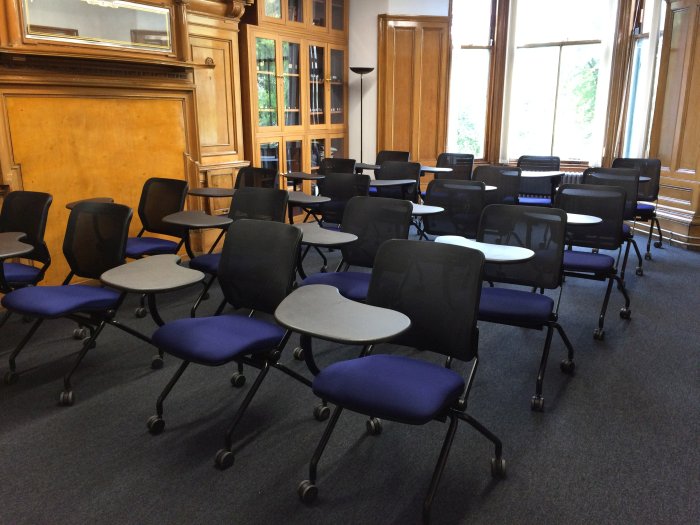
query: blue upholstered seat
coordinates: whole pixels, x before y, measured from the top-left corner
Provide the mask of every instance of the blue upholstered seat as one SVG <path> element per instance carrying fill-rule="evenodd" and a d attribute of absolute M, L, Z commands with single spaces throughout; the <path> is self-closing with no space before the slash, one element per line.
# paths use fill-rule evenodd
<path fill-rule="evenodd" d="M 427 423 L 442 413 L 456 402 L 464 388 L 464 381 L 457 372 L 435 364 L 402 356 L 390 355 L 372 355 L 367 357 L 338 362 L 323 369 L 313 382 L 313 390 L 316 395 L 331 402 L 360 413 L 405 423 L 418 425 Z"/>
<path fill-rule="evenodd" d="M 77 312 L 102 311 L 115 307 L 120 296 L 119 292 L 110 289 L 85 285 L 65 285 L 61 286 L 45 286 L 21 288 L 8 293 L 2 300 L 2 306 L 20 314 L 45 318 L 53 318 Z"/>
<path fill-rule="evenodd" d="M 189 267 L 192 269 L 198 270 L 213 275 L 217 275 L 218 271 L 219 263 L 221 259 L 221 253 L 208 253 L 195 257 L 190 260 Z"/>
<path fill-rule="evenodd" d="M 637 212 L 651 212 L 655 210 L 655 206 L 652 204 L 644 202 L 637 202 L 636 207 Z"/>
<path fill-rule="evenodd" d="M 624 238 L 625 237 L 629 237 L 631 233 L 631 229 L 629 225 L 623 223 L 622 228 Z"/>
<path fill-rule="evenodd" d="M 517 324 L 540 325 L 546 323 L 551 320 L 554 306 L 554 301 L 546 295 L 520 290 L 501 288 L 486 287 L 482 288 L 478 316 L 479 320 L 507 324 Z"/>
<path fill-rule="evenodd" d="M 567 250 L 564 252 L 563 263 L 563 267 L 565 271 L 576 271 L 583 272 L 604 273 L 609 271 L 615 266 L 615 258 L 605 254 Z"/>
<path fill-rule="evenodd" d="M 281 327 L 263 320 L 239 315 L 224 315 L 211 317 L 182 319 L 170 322 L 158 329 L 152 337 L 153 344 L 161 350 L 184 360 L 210 366 L 222 365 L 241 355 L 248 355 L 271 350 L 280 342 L 285 332 Z"/>
<path fill-rule="evenodd" d="M 3 265 L 3 270 L 6 282 L 11 283 L 34 283 L 42 270 L 40 268 L 29 265 L 18 263 L 11 263 L 5 262 Z"/>
<path fill-rule="evenodd" d="M 323 284 L 333 286 L 337 288 L 342 296 L 355 301 L 364 301 L 367 296 L 371 275 L 370 273 L 356 272 L 335 272 L 331 273 L 318 273 L 310 276 L 302 282 L 300 286 L 315 284 Z"/>
<path fill-rule="evenodd" d="M 147 255 L 165 254 L 176 253 L 178 249 L 178 243 L 173 241 L 154 237 L 131 237 L 127 239 L 126 248 L 126 256 L 130 258 L 138 258 Z"/>
<path fill-rule="evenodd" d="M 551 206 L 552 203 L 551 198 L 545 197 L 528 197 L 520 196 L 518 200 L 519 204 L 523 205 L 542 206 Z"/>

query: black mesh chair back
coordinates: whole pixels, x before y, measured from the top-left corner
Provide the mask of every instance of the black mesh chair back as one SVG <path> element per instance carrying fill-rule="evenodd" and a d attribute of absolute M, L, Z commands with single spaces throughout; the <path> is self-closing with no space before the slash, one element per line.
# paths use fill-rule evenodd
<path fill-rule="evenodd" d="M 407 239 L 412 213 L 412 206 L 409 201 L 378 197 L 354 197 L 348 201 L 343 218 L 342 231 L 357 235 L 358 239 L 354 242 L 343 246 L 341 250 L 344 262 L 350 265 L 371 268 L 380 245 L 389 239 Z"/>
<path fill-rule="evenodd" d="M 125 253 L 129 227 L 132 216 L 132 209 L 121 204 L 80 202 L 71 211 L 63 244 L 63 252 L 73 274 L 80 277 L 98 279 L 106 271 L 125 263 Z"/>
<path fill-rule="evenodd" d="M 279 176 L 276 170 L 267 168 L 245 167 L 239 170 L 234 186 L 235 189 L 246 187 L 271 188 L 279 188 Z"/>
<path fill-rule="evenodd" d="M 438 157 L 436 167 L 441 167 L 452 168 L 452 173 L 435 173 L 435 179 L 449 179 L 470 180 L 471 178 L 474 156 L 473 154 L 453 153 L 441 153 Z"/>
<path fill-rule="evenodd" d="M 228 216 L 235 221 L 241 219 L 252 219 L 284 222 L 287 204 L 289 196 L 288 192 L 280 189 L 252 187 L 245 187 L 237 189 L 232 198 Z"/>
<path fill-rule="evenodd" d="M 594 167 L 589 168 L 584 171 L 582 180 L 583 184 L 592 184 L 622 187 L 626 193 L 624 220 L 634 220 L 636 213 L 636 206 L 639 183 L 639 170 L 635 168 L 610 168 Z"/>
<path fill-rule="evenodd" d="M 387 161 L 408 162 L 410 158 L 410 153 L 405 151 L 382 150 L 377 153 L 375 164 L 380 165 Z"/>
<path fill-rule="evenodd" d="M 521 263 L 511 264 L 486 263 L 484 269 L 484 279 L 493 282 L 511 283 L 540 288 L 554 289 L 560 286 L 562 275 L 563 252 L 565 244 L 566 225 L 567 221 L 565 212 L 559 209 L 543 207 L 529 206 L 489 205 L 484 208 L 480 222 L 477 240 L 485 243 L 523 247 L 535 251 L 534 257 Z"/>
<path fill-rule="evenodd" d="M 300 229 L 280 222 L 241 219 L 230 225 L 223 247 L 218 272 L 218 279 L 227 302 L 237 308 L 245 308 L 272 314 L 280 302 L 292 291 L 302 234 Z"/>
<path fill-rule="evenodd" d="M 649 182 L 640 182 L 637 196 L 637 200 L 651 202 L 655 202 L 658 198 L 660 179 L 661 163 L 659 159 L 637 158 L 615 158 L 612 164 L 612 168 L 630 168 L 639 170 L 640 177 L 649 177 Z"/>
<path fill-rule="evenodd" d="M 476 237 L 480 217 L 485 204 L 485 186 L 483 182 L 460 180 L 434 180 L 429 183 L 426 194 L 426 204 L 444 208 L 444 212 L 436 214 L 431 214 L 423 216 L 423 225 L 425 232 L 434 235 L 458 235 L 470 238 Z"/>
<path fill-rule="evenodd" d="M 52 196 L 47 193 L 28 191 L 13 191 L 5 196 L 0 214 L 0 232 L 22 232 L 26 235 L 21 241 L 34 246 L 34 250 L 27 254 L 22 255 L 22 258 L 34 260 L 46 265 L 50 264 L 50 255 L 44 237 L 47 221 L 49 208 L 52 202 Z"/>
<path fill-rule="evenodd" d="M 355 159 L 339 158 L 324 158 L 320 164 L 318 172 L 320 174 L 327 175 L 333 173 L 354 173 L 356 161 Z"/>
<path fill-rule="evenodd" d="M 560 170 L 560 158 L 555 156 L 544 156 L 522 155 L 517 162 L 517 167 L 524 171 L 555 171 Z M 552 190 L 551 181 L 546 178 L 541 178 L 529 179 L 525 178 L 520 180 L 520 193 L 528 195 L 542 195 L 551 196 Z"/>
<path fill-rule="evenodd" d="M 368 304 L 388 308 L 404 313 L 411 319 L 410 329 L 391 342 L 458 358 L 466 362 L 476 356 L 478 347 L 478 330 L 476 325 L 484 259 L 481 252 L 452 245 L 404 240 L 392 240 L 384 243 L 378 251 L 373 270 L 367 300 Z"/>
<path fill-rule="evenodd" d="M 138 208 L 138 214 L 145 231 L 178 237 L 182 237 L 185 233 L 182 227 L 166 223 L 162 219 L 166 216 L 183 210 L 188 188 L 187 182 L 183 180 L 162 178 L 150 178 L 144 184 Z"/>
<path fill-rule="evenodd" d="M 497 190 L 486 192 L 486 204 L 517 204 L 521 181 L 521 168 L 506 166 L 486 165 L 476 166 L 472 178 L 475 181 L 479 181 L 487 185 L 495 186 Z"/>
<path fill-rule="evenodd" d="M 330 202 L 321 203 L 318 209 L 323 221 L 327 223 L 340 224 L 342 223 L 344 212 L 348 202 L 352 198 L 356 196 L 367 196 L 369 191 L 370 179 L 369 175 L 356 175 L 352 173 L 328 173 L 324 179 L 318 181 L 318 186 L 320 195 L 331 198 Z"/>
<path fill-rule="evenodd" d="M 622 226 L 626 193 L 623 187 L 583 184 L 564 184 L 559 187 L 555 199 L 555 206 L 569 213 L 575 213 L 596 216 L 602 219 L 602 223 L 577 226 L 572 224 L 567 227 L 567 243 L 575 246 L 608 250 L 617 250 L 623 242 L 623 233 Z"/>
<path fill-rule="evenodd" d="M 377 188 L 377 195 L 384 197 L 403 199 L 409 199 L 417 202 L 418 193 L 420 181 L 421 165 L 418 163 L 403 161 L 386 161 L 380 164 L 381 169 L 375 171 L 375 178 L 378 180 L 412 179 L 416 181 L 415 185 L 404 186 L 400 187 L 387 187 Z"/>

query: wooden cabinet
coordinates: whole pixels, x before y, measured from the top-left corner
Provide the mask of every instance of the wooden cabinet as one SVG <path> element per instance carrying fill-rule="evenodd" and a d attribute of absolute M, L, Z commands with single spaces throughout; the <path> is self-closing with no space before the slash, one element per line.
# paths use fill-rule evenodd
<path fill-rule="evenodd" d="M 308 0 L 301 2 L 264 0 L 257 3 L 255 13 L 258 24 L 249 23 L 242 26 L 240 44 L 241 56 L 243 105 L 246 109 L 243 120 L 247 157 L 257 166 L 279 169 L 282 174 L 289 171 L 314 171 L 325 156 L 344 156 L 348 153 L 346 144 L 348 91 L 347 84 L 348 68 L 347 35 L 344 29 L 347 25 L 347 7 L 344 1 Z"/>

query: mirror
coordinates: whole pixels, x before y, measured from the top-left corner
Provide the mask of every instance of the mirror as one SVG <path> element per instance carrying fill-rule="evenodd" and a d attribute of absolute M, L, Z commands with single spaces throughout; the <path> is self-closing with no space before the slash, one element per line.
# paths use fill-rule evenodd
<path fill-rule="evenodd" d="M 25 32 L 27 37 L 48 40 L 167 52 L 172 50 L 170 15 L 169 9 L 127 1 L 115 0 L 24 0 Z"/>

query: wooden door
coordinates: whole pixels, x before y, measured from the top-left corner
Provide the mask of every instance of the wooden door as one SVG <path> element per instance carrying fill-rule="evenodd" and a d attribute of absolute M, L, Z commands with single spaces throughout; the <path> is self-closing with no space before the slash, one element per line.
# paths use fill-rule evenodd
<path fill-rule="evenodd" d="M 411 161 L 435 165 L 438 154 L 445 150 L 446 141 L 449 58 L 449 17 L 400 17 L 381 15 L 379 19 L 379 37 L 377 150 L 394 150 L 411 151 Z"/>

